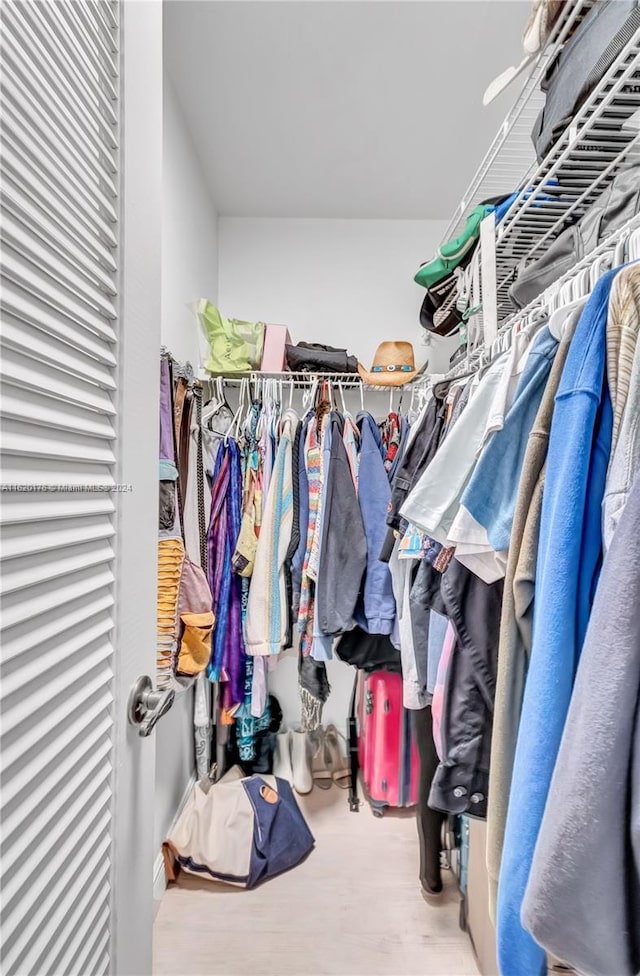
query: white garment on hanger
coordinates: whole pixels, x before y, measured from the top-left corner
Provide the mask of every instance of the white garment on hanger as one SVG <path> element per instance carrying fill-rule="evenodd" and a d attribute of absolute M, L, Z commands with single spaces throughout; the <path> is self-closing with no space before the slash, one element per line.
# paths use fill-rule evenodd
<path fill-rule="evenodd" d="M 515 335 L 505 361 L 503 360 L 504 366 L 487 419 L 483 435 L 477 453 L 478 457 L 493 434 L 504 427 L 504 421 L 513 400 L 519 379 L 526 363 L 531 343 L 531 335 L 522 331 Z"/>
<path fill-rule="evenodd" d="M 461 496 L 472 472 L 484 438 L 491 411 L 495 413 L 496 395 L 500 393 L 504 373 L 510 361 L 503 358 L 494 362 L 482 377 L 467 406 L 408 496 L 400 512 L 401 516 L 427 533 L 430 537 L 444 545 L 459 506 Z"/>
<path fill-rule="evenodd" d="M 397 624 L 401 657 L 403 685 L 403 704 L 405 708 L 416 710 L 424 708 L 429 702 L 429 697 L 419 679 L 414 646 L 409 601 L 412 582 L 412 573 L 415 563 L 413 559 L 399 559 L 398 553 L 401 539 L 397 539 L 389 561 L 389 566 L 397 609 Z"/>

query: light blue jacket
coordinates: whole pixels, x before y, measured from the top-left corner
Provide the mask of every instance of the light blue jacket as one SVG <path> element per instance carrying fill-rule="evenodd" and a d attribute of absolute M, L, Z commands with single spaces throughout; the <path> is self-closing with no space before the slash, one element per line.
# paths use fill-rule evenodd
<path fill-rule="evenodd" d="M 601 509 L 612 436 L 612 409 L 605 376 L 607 311 L 614 270 L 604 275 L 597 284 L 576 326 L 556 397 L 550 434 L 540 531 L 532 648 L 517 742 L 498 891 L 497 918 L 498 956 L 502 976 L 535 976 L 546 972 L 545 953 L 521 925 L 521 907 L 570 701 L 572 688 L 601 562 Z"/>

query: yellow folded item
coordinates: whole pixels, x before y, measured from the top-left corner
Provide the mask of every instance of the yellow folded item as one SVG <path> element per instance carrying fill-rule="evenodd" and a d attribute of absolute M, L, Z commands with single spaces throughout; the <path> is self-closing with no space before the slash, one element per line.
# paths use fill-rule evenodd
<path fill-rule="evenodd" d="M 184 627 L 178 656 L 177 669 L 179 673 L 192 675 L 201 672 L 208 664 L 211 654 L 212 633 L 214 622 L 214 615 L 212 611 L 200 613 L 182 613 L 181 618 Z"/>

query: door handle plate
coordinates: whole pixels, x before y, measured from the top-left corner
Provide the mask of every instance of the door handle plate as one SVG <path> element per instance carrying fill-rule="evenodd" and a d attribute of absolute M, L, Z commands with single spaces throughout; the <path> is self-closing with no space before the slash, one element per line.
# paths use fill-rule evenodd
<path fill-rule="evenodd" d="M 149 736 L 160 718 L 169 711 L 173 704 L 176 692 L 172 689 L 154 689 L 151 679 L 147 674 L 138 678 L 131 688 L 127 706 L 127 715 L 129 723 L 139 727 L 139 736 L 144 737 Z"/>

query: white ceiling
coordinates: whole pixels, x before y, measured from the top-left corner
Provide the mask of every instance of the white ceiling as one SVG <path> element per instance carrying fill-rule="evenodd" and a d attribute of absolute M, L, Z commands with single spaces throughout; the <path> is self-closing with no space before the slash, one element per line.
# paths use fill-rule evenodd
<path fill-rule="evenodd" d="M 219 215 L 247 216 L 375 218 L 449 218 L 517 91 L 516 84 L 495 104 L 483 110 L 481 99 L 486 84 L 502 69 L 521 60 L 521 33 L 528 14 L 529 0 L 165 0 L 165 55 L 167 67 L 210 184 Z"/>

